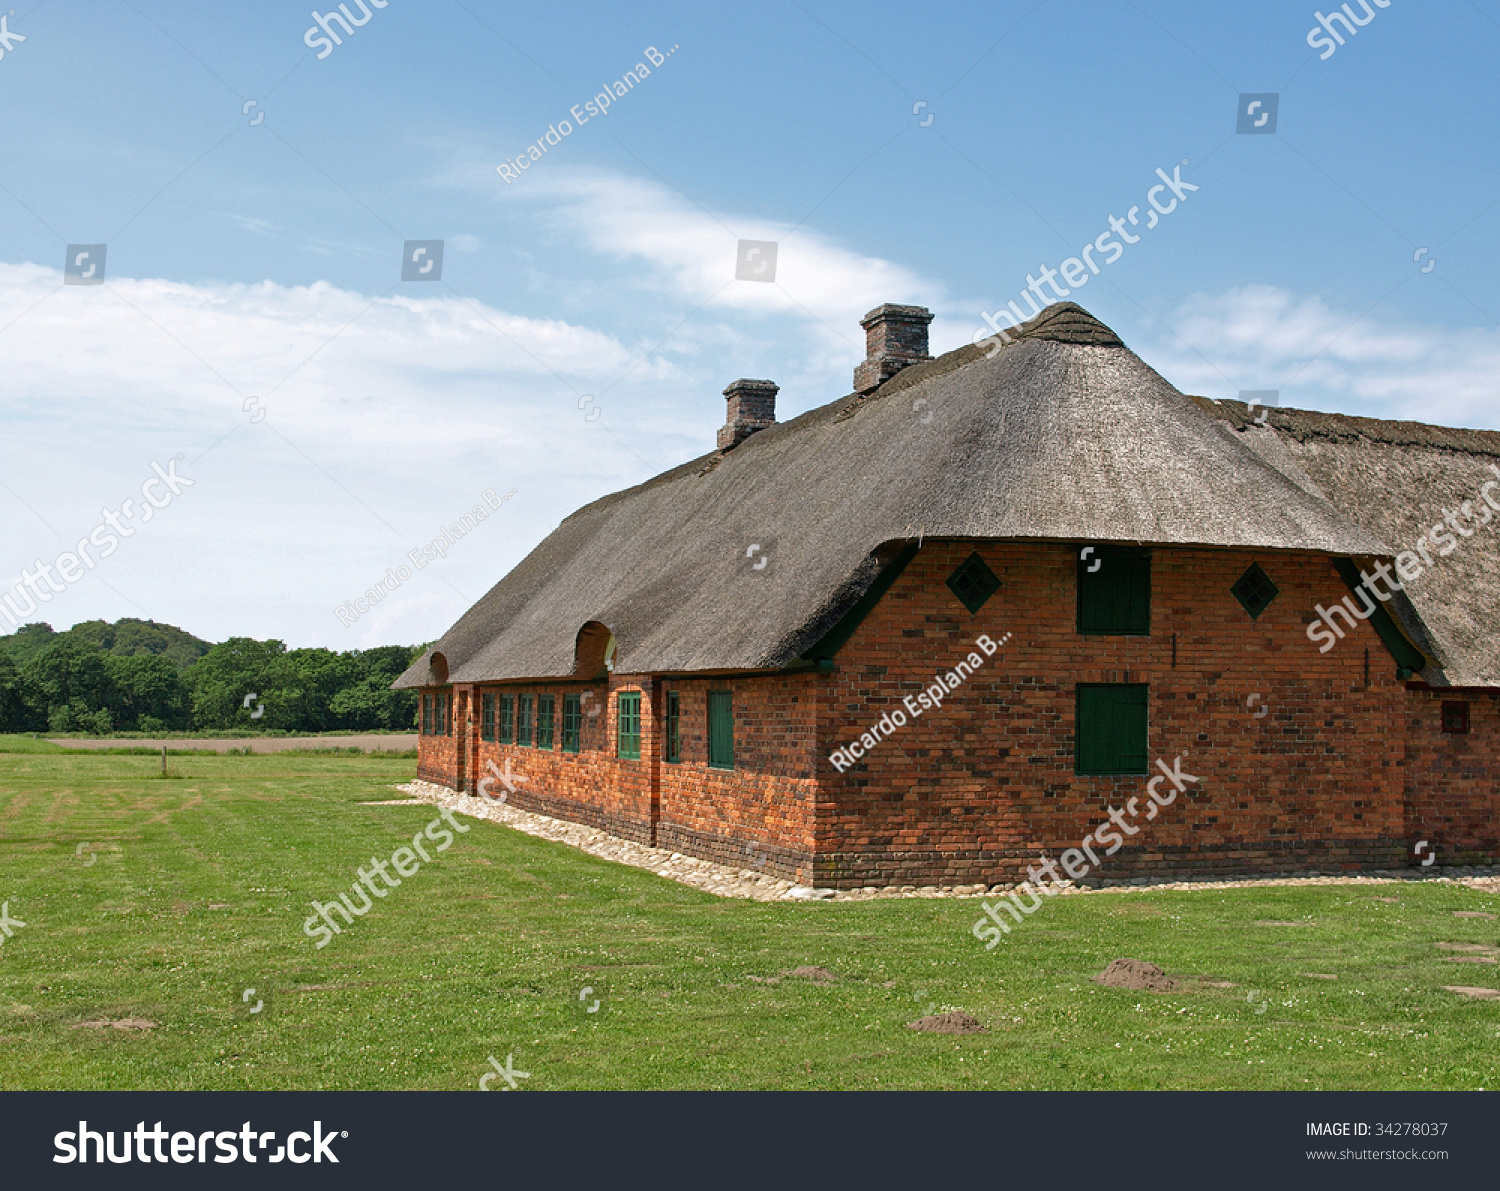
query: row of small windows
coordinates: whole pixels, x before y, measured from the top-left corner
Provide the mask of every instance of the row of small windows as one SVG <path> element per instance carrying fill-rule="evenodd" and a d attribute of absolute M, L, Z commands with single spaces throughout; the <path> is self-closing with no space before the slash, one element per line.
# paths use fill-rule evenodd
<path fill-rule="evenodd" d="M 1145 549 L 1109 546 L 1089 547 L 1080 549 L 1077 567 L 1077 631 L 1081 634 L 1124 635 L 1150 635 L 1151 553 Z M 1004 584 L 975 551 L 949 577 L 945 585 L 972 615 Z M 1260 565 L 1253 563 L 1229 590 L 1249 615 L 1256 620 L 1279 594 L 1279 590 Z"/>
<path fill-rule="evenodd" d="M 582 694 L 562 695 L 560 723 L 557 714 L 557 696 L 484 692 L 481 697 L 480 732 L 482 740 L 550 751 L 559 746 L 564 753 L 580 753 L 583 719 Z M 727 690 L 709 691 L 707 733 L 710 768 L 734 769 L 734 729 L 732 692 Z M 642 737 L 642 694 L 636 690 L 617 694 L 616 755 L 626 759 L 640 759 Z M 666 696 L 664 760 L 675 763 L 682 761 L 682 717 L 680 693 L 673 691 Z M 447 695 L 424 694 L 422 698 L 422 734 L 427 735 L 449 735 Z"/>
<path fill-rule="evenodd" d="M 582 716 L 581 694 L 567 694 L 562 697 L 561 720 L 559 725 L 557 697 L 550 694 L 499 694 L 487 692 L 481 695 L 480 727 L 482 740 L 550 751 L 559 746 L 564 753 L 580 752 Z"/>

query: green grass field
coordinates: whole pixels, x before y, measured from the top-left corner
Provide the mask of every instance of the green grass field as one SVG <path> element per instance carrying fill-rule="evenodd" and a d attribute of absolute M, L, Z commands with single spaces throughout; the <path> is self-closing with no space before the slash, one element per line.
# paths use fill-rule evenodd
<path fill-rule="evenodd" d="M 373 855 L 384 859 L 436 817 L 432 806 L 362 806 L 413 775 L 413 760 L 352 755 L 173 756 L 169 781 L 151 756 L 67 753 L 31 739 L 0 738 L 0 899 L 20 926 L 0 946 L 0 1089 L 475 1089 L 492 1056 L 530 1074 L 522 1089 L 603 1088 L 1494 1088 L 1500 1085 L 1500 1002 L 1458 997 L 1442 985 L 1500 986 L 1500 965 L 1454 962 L 1437 943 L 1500 944 L 1500 919 L 1456 917 L 1455 910 L 1500 913 L 1500 898 L 1439 883 L 1092 895 L 1055 899 L 992 953 L 971 935 L 977 900 L 762 904 L 725 900 L 479 821 L 319 951 L 302 929 L 313 899 L 331 901 Z M 1153 961 L 1182 979 L 1183 991 L 1159 995 L 1104 988 L 1090 979 L 1118 956 Z M 989 1025 L 989 1034 L 946 1036 L 911 1032 L 903 1023 L 954 1006 Z M 800 965 L 820 965 L 839 976 L 833 984 L 772 977 Z M 134 1018 L 156 1023 L 150 1031 L 82 1026 Z"/>

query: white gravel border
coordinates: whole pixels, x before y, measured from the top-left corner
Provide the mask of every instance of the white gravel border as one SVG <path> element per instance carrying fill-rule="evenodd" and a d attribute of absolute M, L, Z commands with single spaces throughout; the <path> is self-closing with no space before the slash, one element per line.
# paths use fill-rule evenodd
<path fill-rule="evenodd" d="M 853 901 L 899 898 L 935 898 L 976 897 L 1009 892 L 1015 885 L 902 886 L 874 887 L 847 890 L 813 889 L 748 869 L 739 870 L 682 854 L 631 842 L 586 825 L 529 812 L 421 780 L 394 787 L 415 801 L 442 806 L 469 817 L 504 824 L 529 835 L 567 844 L 605 859 L 655 872 L 659 876 L 724 897 L 761 901 L 794 900 Z M 1061 894 L 1079 894 L 1315 885 L 1387 885 L 1418 881 L 1461 884 L 1485 893 L 1500 893 L 1500 866 L 1455 868 L 1428 875 L 1427 869 L 1390 870 L 1350 876 L 1311 874 L 1300 876 L 1227 878 L 1189 881 L 1135 877 L 1121 882 L 1086 887 L 1065 882 Z M 406 799 L 364 805 L 402 805 Z"/>

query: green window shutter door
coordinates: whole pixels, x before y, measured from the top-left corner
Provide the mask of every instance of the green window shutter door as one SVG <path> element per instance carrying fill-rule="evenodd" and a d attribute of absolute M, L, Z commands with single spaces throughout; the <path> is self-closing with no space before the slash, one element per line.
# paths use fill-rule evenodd
<path fill-rule="evenodd" d="M 734 769 L 734 748 L 732 691 L 710 691 L 708 697 L 709 727 L 709 766 L 717 768 Z"/>
<path fill-rule="evenodd" d="M 1148 686 L 1132 684 L 1123 688 L 1117 697 L 1114 709 L 1112 728 L 1115 740 L 1115 755 L 1123 774 L 1145 774 L 1148 770 Z"/>
<path fill-rule="evenodd" d="M 1087 557 L 1080 555 L 1077 568 L 1078 602 L 1078 629 L 1080 633 L 1118 635 L 1150 635 L 1151 557 L 1149 552 L 1134 549 L 1099 547 L 1091 550 Z"/>
<path fill-rule="evenodd" d="M 1106 697 L 1101 688 L 1079 685 L 1076 694 L 1076 715 L 1075 770 L 1080 774 L 1107 773 L 1107 744 L 1103 727 L 1106 717 Z"/>
<path fill-rule="evenodd" d="M 1075 771 L 1080 774 L 1103 775 L 1144 775 L 1147 771 L 1147 746 L 1149 687 L 1145 684 L 1078 684 L 1076 700 Z"/>
<path fill-rule="evenodd" d="M 505 744 L 514 743 L 514 696 L 508 694 L 500 695 L 500 722 L 499 735 L 500 743 Z"/>
<path fill-rule="evenodd" d="M 579 753 L 581 744 L 581 703 L 579 695 L 565 695 L 563 707 L 563 731 L 562 748 L 564 752 Z"/>

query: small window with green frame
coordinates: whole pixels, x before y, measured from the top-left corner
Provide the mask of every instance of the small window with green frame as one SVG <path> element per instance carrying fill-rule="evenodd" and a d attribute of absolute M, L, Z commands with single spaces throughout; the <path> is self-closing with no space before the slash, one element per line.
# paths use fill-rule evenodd
<path fill-rule="evenodd" d="M 637 691 L 631 692 L 627 691 L 619 694 L 617 700 L 617 754 L 620 758 L 631 759 L 639 759 L 641 754 L 641 693 Z"/>
<path fill-rule="evenodd" d="M 491 692 L 484 692 L 481 698 L 481 739 L 487 741 L 494 741 L 496 737 L 496 695 Z"/>
<path fill-rule="evenodd" d="M 552 751 L 554 745 L 554 718 L 555 696 L 549 694 L 537 696 L 536 748 Z"/>
<path fill-rule="evenodd" d="M 533 722 L 532 718 L 533 704 L 533 697 L 528 694 L 517 695 L 516 730 L 516 742 L 519 747 L 531 747 L 533 742 L 532 732 Z"/>
<path fill-rule="evenodd" d="M 1151 607 L 1151 552 L 1145 549 L 1102 546 L 1081 548 L 1077 568 L 1077 627 L 1080 634 L 1103 635 L 1150 635 Z"/>
<path fill-rule="evenodd" d="M 734 724 L 732 690 L 715 690 L 708 693 L 708 737 L 709 767 L 730 770 L 735 769 Z"/>
<path fill-rule="evenodd" d="M 582 722 L 581 697 L 577 694 L 565 694 L 563 698 L 561 741 L 561 750 L 566 753 L 579 753 L 581 749 L 581 732 Z"/>
<path fill-rule="evenodd" d="M 1075 744 L 1075 773 L 1082 775 L 1143 775 L 1147 773 L 1149 684 L 1078 683 L 1076 690 Z"/>
<path fill-rule="evenodd" d="M 510 744 L 514 742 L 515 734 L 515 700 L 513 694 L 502 694 L 499 699 L 500 707 L 499 744 Z"/>
<path fill-rule="evenodd" d="M 664 750 L 664 760 L 673 763 L 681 762 L 681 697 L 679 691 L 666 692 L 666 716 Z"/>

